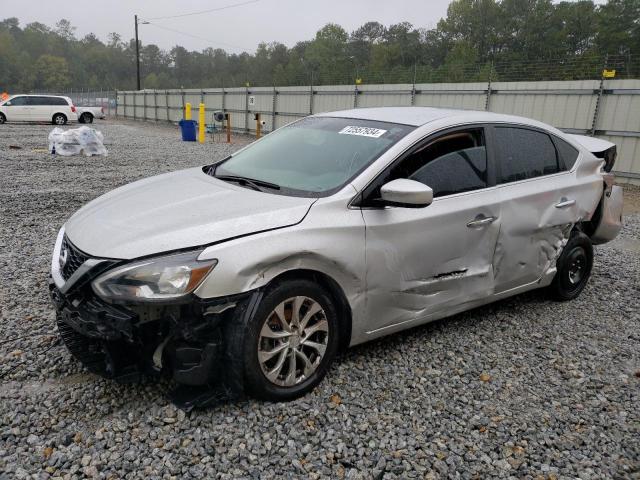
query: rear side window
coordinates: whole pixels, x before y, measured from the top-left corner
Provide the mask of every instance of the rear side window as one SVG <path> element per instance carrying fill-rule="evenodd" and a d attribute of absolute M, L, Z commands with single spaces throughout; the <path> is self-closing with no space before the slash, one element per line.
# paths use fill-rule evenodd
<path fill-rule="evenodd" d="M 49 98 L 50 97 L 43 97 L 33 96 L 31 97 L 27 97 L 28 101 L 28 104 L 32 106 L 45 106 L 50 105 Z"/>
<path fill-rule="evenodd" d="M 50 105 L 55 105 L 68 106 L 68 103 L 66 99 L 57 97 L 51 97 L 50 100 L 51 101 Z"/>
<path fill-rule="evenodd" d="M 515 127 L 495 127 L 495 133 L 496 143 L 498 148 L 500 172 L 497 183 L 505 183 L 528 179 L 560 172 L 558 160 L 555 147 L 549 135 L 538 131 Z"/>
<path fill-rule="evenodd" d="M 558 153 L 560 162 L 560 166 L 562 170 L 571 170 L 573 167 L 579 155 L 579 151 L 575 148 L 565 141 L 555 136 L 554 138 Z"/>

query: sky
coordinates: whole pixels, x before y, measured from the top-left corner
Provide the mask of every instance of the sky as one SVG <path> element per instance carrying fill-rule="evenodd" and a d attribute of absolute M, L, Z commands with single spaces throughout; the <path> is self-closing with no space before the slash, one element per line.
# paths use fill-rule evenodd
<path fill-rule="evenodd" d="M 178 44 L 190 50 L 201 50 L 208 47 L 221 48 L 233 53 L 245 51 L 253 53 L 260 42 L 278 41 L 290 47 L 299 41 L 312 39 L 317 31 L 328 22 L 338 23 L 350 32 L 368 21 L 377 21 L 385 25 L 407 21 L 418 27 L 433 28 L 446 13 L 448 0 L 259 0 L 247 4 L 214 12 L 176 18 L 152 20 L 154 25 L 139 25 L 139 38 L 143 44 L 153 43 L 166 50 Z M 109 32 L 118 32 L 125 41 L 134 37 L 134 14 L 146 19 L 194 12 L 244 3 L 250 0 L 150 0 L 65 0 L 61 2 L 49 0 L 0 0 L 0 18 L 17 17 L 22 25 L 36 21 L 52 26 L 61 18 L 67 18 L 76 28 L 78 38 L 92 32 L 105 42 Z M 165 29 L 167 28 L 188 33 L 196 38 Z"/>
<path fill-rule="evenodd" d="M 61 18 L 66 18 L 75 26 L 78 38 L 92 32 L 105 42 L 110 32 L 118 32 L 126 42 L 134 36 L 134 14 L 153 23 L 139 25 L 139 38 L 143 44 L 154 43 L 167 51 L 177 44 L 191 50 L 201 50 L 208 47 L 223 48 L 232 53 L 247 51 L 253 53 L 260 42 L 278 41 L 290 47 L 299 41 L 312 39 L 317 31 L 328 22 L 338 23 L 350 32 L 368 21 L 377 21 L 385 25 L 408 21 L 417 27 L 434 28 L 440 18 L 444 17 L 450 0 L 183 0 L 65 0 L 61 2 L 49 0 L 0 0 L 0 18 L 18 17 L 22 25 L 36 21 L 52 26 Z M 233 7 L 212 12 L 167 19 L 151 20 L 159 17 L 180 15 L 229 6 Z M 597 4 L 607 0 L 596 0 Z"/>

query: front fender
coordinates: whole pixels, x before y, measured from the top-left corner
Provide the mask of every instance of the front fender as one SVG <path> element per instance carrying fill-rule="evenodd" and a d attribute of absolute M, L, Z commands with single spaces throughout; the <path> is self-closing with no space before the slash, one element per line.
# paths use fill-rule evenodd
<path fill-rule="evenodd" d="M 363 302 L 365 286 L 365 250 L 364 223 L 359 210 L 342 210 L 341 215 L 329 215 L 319 214 L 320 207 L 299 225 L 256 234 L 208 247 L 200 256 L 201 260 L 216 258 L 218 263 L 201 285 L 196 289 L 195 294 L 202 298 L 209 298 L 237 294 L 253 290 L 264 286 L 281 274 L 295 270 L 308 270 L 320 272 L 334 280 L 343 291 L 353 311 L 357 310 L 359 302 Z"/>

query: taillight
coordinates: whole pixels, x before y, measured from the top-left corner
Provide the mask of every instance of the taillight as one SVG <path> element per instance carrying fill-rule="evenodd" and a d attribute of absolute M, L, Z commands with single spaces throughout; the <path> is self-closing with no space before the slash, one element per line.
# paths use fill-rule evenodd
<path fill-rule="evenodd" d="M 74 114 L 76 111 L 76 107 L 73 105 L 71 105 L 71 110 Z"/>

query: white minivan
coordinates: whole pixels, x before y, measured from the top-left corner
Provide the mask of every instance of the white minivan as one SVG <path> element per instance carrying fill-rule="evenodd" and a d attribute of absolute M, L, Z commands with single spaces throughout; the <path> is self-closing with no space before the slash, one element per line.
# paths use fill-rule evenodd
<path fill-rule="evenodd" d="M 57 125 L 63 125 L 70 121 L 77 121 L 77 117 L 76 108 L 69 97 L 62 96 L 40 95 L 15 95 L 0 104 L 0 124 L 10 121 L 31 122 L 50 122 Z"/>

